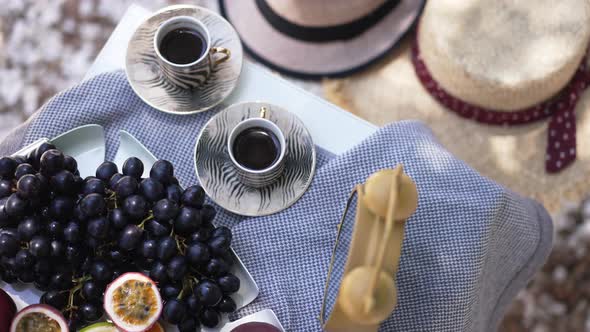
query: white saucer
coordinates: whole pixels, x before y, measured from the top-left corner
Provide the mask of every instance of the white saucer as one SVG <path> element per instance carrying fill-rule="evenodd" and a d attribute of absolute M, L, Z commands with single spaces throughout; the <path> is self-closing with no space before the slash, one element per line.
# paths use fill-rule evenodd
<path fill-rule="evenodd" d="M 125 70 L 129 83 L 137 95 L 149 105 L 161 111 L 176 114 L 191 114 L 205 111 L 215 106 L 225 99 L 235 88 L 242 68 L 243 52 L 240 40 L 236 32 L 228 22 L 218 14 L 202 7 L 186 5 L 176 5 L 162 9 L 144 21 L 135 32 L 128 45 Z M 201 21 L 210 30 L 212 47 L 224 47 L 231 51 L 230 59 L 216 67 L 207 81 L 201 88 L 189 90 L 180 88 L 173 84 L 163 75 L 157 62 L 153 42 L 155 32 L 162 22 L 174 16 L 191 16 Z"/>
<path fill-rule="evenodd" d="M 195 147 L 195 169 L 200 183 L 210 198 L 226 210 L 240 215 L 251 216 L 260 216 L 272 214 L 283 210 L 291 206 L 305 193 L 312 181 L 316 164 L 316 153 L 314 144 L 311 136 L 301 120 L 292 113 L 275 105 L 259 102 L 245 102 L 232 105 L 225 110 L 215 115 L 203 128 L 197 139 Z M 283 131 L 287 145 L 287 150 L 285 158 L 285 169 L 281 176 L 271 185 L 261 188 L 250 187 L 240 182 L 236 170 L 230 161 L 227 149 L 227 140 L 231 130 L 241 121 L 250 118 L 259 116 L 260 107 L 267 107 L 267 119 L 273 122 Z"/>

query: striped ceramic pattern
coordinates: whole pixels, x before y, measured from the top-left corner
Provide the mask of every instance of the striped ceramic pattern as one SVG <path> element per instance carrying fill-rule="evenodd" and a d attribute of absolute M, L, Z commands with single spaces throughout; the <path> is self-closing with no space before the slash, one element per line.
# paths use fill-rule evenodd
<path fill-rule="evenodd" d="M 315 148 L 310 135 L 301 121 L 293 114 L 277 106 L 269 104 L 252 102 L 233 105 L 223 112 L 216 115 L 205 125 L 197 141 L 195 149 L 195 165 L 199 181 L 209 196 L 218 204 L 228 210 L 238 214 L 252 216 L 268 215 L 285 209 L 297 201 L 309 186 L 315 172 L 316 156 Z M 263 106 L 267 108 L 267 119 L 275 123 L 284 132 L 287 148 L 285 158 L 283 174 L 273 183 L 265 187 L 259 188 L 249 187 L 242 182 L 238 173 L 231 161 L 227 149 L 227 140 L 231 131 L 239 122 L 259 115 L 259 109 Z"/>
<path fill-rule="evenodd" d="M 275 168 L 270 171 L 271 172 L 260 174 L 253 174 L 241 169 L 237 169 L 238 175 L 243 183 L 247 184 L 253 187 L 263 187 L 273 183 L 284 170 L 284 163 L 282 163 Z"/>
<path fill-rule="evenodd" d="M 189 114 L 205 111 L 223 101 L 233 90 L 236 85 L 241 71 L 243 54 L 242 48 L 238 35 L 230 24 L 218 14 L 204 8 L 193 6 L 173 6 L 162 9 L 142 23 L 129 42 L 126 59 L 126 73 L 131 86 L 141 99 L 151 106 L 165 112 L 183 114 Z M 155 53 L 153 41 L 157 28 L 165 21 L 176 16 L 191 16 L 201 21 L 208 29 L 211 36 L 211 47 L 223 47 L 229 49 L 231 53 L 231 58 L 215 67 L 208 79 L 204 79 L 201 87 L 196 89 L 186 89 L 187 84 L 182 77 L 177 77 L 177 80 L 171 81 L 164 73 Z"/>

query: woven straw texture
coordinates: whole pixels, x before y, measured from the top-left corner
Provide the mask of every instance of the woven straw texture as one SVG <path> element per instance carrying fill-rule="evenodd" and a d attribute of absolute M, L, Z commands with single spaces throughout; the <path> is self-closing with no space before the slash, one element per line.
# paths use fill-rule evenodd
<path fill-rule="evenodd" d="M 590 88 L 582 94 L 576 107 L 577 131 L 577 160 L 558 174 L 548 175 L 544 167 L 547 138 L 547 120 L 527 125 L 505 127 L 485 125 L 461 117 L 443 107 L 432 98 L 419 82 L 411 62 L 410 46 L 414 36 L 409 36 L 407 40 L 387 59 L 369 70 L 342 80 L 332 80 L 325 83 L 328 99 L 355 114 L 375 124 L 380 125 L 402 120 L 415 119 L 425 122 L 432 130 L 436 138 L 452 153 L 482 174 L 523 195 L 537 199 L 551 212 L 555 212 L 564 201 L 580 201 L 590 184 L 590 141 L 583 137 L 590 137 L 590 113 L 585 111 L 590 109 Z"/>

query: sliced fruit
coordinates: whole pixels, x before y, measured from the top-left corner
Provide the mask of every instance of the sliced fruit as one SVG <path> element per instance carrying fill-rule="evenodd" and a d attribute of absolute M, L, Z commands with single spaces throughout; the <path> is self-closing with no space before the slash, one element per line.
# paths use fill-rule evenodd
<path fill-rule="evenodd" d="M 232 332 L 281 332 L 278 328 L 273 325 L 267 323 L 259 322 L 250 322 L 248 323 L 242 324 L 235 328 L 230 331 Z"/>
<path fill-rule="evenodd" d="M 108 322 L 99 322 L 101 323 L 96 323 L 83 328 L 78 332 L 119 332 L 122 331 L 113 324 Z M 159 323 L 155 323 L 151 328 L 146 331 L 147 332 L 165 332 L 165 331 Z"/>
<path fill-rule="evenodd" d="M 80 330 L 80 332 L 118 332 L 120 331 L 114 324 L 106 322 L 102 322 L 100 323 L 96 323 L 85 327 Z"/>
<path fill-rule="evenodd" d="M 148 330 L 145 332 L 165 332 L 164 328 L 158 323 L 156 323 Z"/>
<path fill-rule="evenodd" d="M 0 317 L 3 317 L 0 321 L 0 332 L 8 332 L 12 321 L 16 313 L 16 305 L 12 299 L 4 290 L 0 289 Z"/>
<path fill-rule="evenodd" d="M 42 304 L 35 304 L 27 307 L 18 312 L 11 324 L 10 332 L 26 332 L 33 331 L 56 332 L 69 332 L 66 321 L 62 315 L 55 308 Z"/>
<path fill-rule="evenodd" d="M 156 322 L 160 316 L 162 309 L 162 300 L 155 283 L 149 278 L 142 273 L 125 273 L 108 285 L 104 297 L 104 309 L 109 318 L 119 329 L 129 332 L 143 332 L 149 330 Z"/>

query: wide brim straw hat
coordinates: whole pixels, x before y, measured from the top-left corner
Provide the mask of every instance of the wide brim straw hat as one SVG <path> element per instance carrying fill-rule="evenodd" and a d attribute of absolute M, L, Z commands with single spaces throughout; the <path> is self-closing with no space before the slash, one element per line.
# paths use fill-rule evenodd
<path fill-rule="evenodd" d="M 564 200 L 579 200 L 590 188 L 590 91 L 590 65 L 587 54 L 590 37 L 590 2 L 586 0 L 480 1 L 437 0 L 428 2 L 413 34 L 407 37 L 397 50 L 386 59 L 371 69 L 346 79 L 325 82 L 329 99 L 377 125 L 405 119 L 418 119 L 427 123 L 443 145 L 478 171 L 515 191 L 541 200 L 550 211 L 555 211 Z"/>
<path fill-rule="evenodd" d="M 353 0 L 341 1 L 319 0 L 243 0 L 237 1 L 219 0 L 221 12 L 235 28 L 239 34 L 245 49 L 253 58 L 282 73 L 293 76 L 310 79 L 345 76 L 365 68 L 388 54 L 416 21 L 424 4 L 424 0 Z"/>

